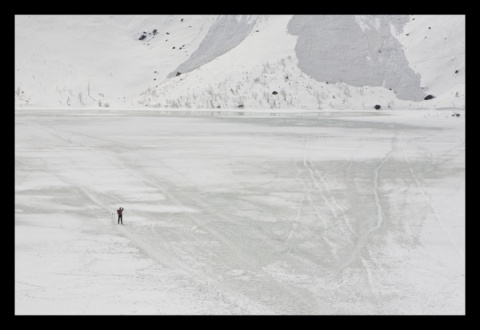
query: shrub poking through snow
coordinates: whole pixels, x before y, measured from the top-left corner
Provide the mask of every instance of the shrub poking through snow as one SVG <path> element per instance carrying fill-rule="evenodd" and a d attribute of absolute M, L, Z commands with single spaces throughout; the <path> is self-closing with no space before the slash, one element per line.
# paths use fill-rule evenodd
<path fill-rule="evenodd" d="M 146 38 L 146 35 L 141 35 L 139 39 L 140 40 L 142 40 Z"/>
<path fill-rule="evenodd" d="M 176 76 L 178 76 L 182 73 L 178 72 L 177 71 Z"/>
<path fill-rule="evenodd" d="M 433 95 L 428 95 L 423 99 L 425 100 L 429 100 L 435 98 Z"/>

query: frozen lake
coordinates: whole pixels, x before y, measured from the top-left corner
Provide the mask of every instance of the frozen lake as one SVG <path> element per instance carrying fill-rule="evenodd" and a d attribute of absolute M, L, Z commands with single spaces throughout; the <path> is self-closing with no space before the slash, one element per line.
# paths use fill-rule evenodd
<path fill-rule="evenodd" d="M 23 110 L 15 112 L 15 314 L 465 314 L 465 111 L 458 117 L 452 117 L 452 111 L 334 112 L 271 115 L 241 113 L 222 116 L 183 116 L 152 111 L 127 111 Z M 124 206 L 124 226 L 117 225 L 115 210 Z"/>

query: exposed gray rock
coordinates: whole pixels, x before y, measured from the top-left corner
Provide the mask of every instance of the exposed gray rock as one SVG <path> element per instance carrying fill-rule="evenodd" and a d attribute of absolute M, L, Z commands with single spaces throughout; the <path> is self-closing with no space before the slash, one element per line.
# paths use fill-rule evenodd
<path fill-rule="evenodd" d="M 218 17 L 217 21 L 212 25 L 196 51 L 184 62 L 177 67 L 168 77 L 174 76 L 176 71 L 189 72 L 211 61 L 220 55 L 224 54 L 238 45 L 248 36 L 256 22 L 256 18 L 254 16 L 244 15 L 223 15 Z"/>
<path fill-rule="evenodd" d="M 343 82 L 353 86 L 382 86 L 396 90 L 398 99 L 417 101 L 421 101 L 425 95 L 420 88 L 420 76 L 411 69 L 404 53 L 402 46 L 389 30 L 392 25 L 399 32 L 403 32 L 403 27 L 409 20 L 409 16 L 381 15 L 371 15 L 367 17 L 358 17 L 351 15 L 294 15 L 288 25 L 288 33 L 299 36 L 295 49 L 298 60 L 298 65 L 301 70 L 318 81 Z"/>

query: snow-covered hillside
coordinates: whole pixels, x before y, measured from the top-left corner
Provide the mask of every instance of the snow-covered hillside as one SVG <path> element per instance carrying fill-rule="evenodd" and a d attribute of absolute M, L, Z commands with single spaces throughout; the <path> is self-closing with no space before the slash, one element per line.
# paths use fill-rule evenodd
<path fill-rule="evenodd" d="M 115 16 L 40 16 L 18 15 L 15 19 L 15 102 L 16 108 L 179 108 L 231 108 L 370 109 L 379 104 L 382 109 L 465 108 L 465 15 L 342 16 L 275 15 L 269 16 L 223 15 Z M 434 95 L 433 99 L 423 100 L 428 95 Z"/>

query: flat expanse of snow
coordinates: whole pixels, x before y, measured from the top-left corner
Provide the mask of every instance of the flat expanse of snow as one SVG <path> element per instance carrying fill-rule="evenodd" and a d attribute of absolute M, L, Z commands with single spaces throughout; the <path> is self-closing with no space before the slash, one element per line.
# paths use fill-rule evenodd
<path fill-rule="evenodd" d="M 132 111 L 20 110 L 15 112 L 15 314 L 411 314 L 465 314 L 465 112 L 439 111 L 351 112 L 345 111 L 262 114 L 253 112 L 182 116 L 160 111 Z M 123 226 L 117 225 L 114 212 L 120 206 L 125 208 Z"/>

